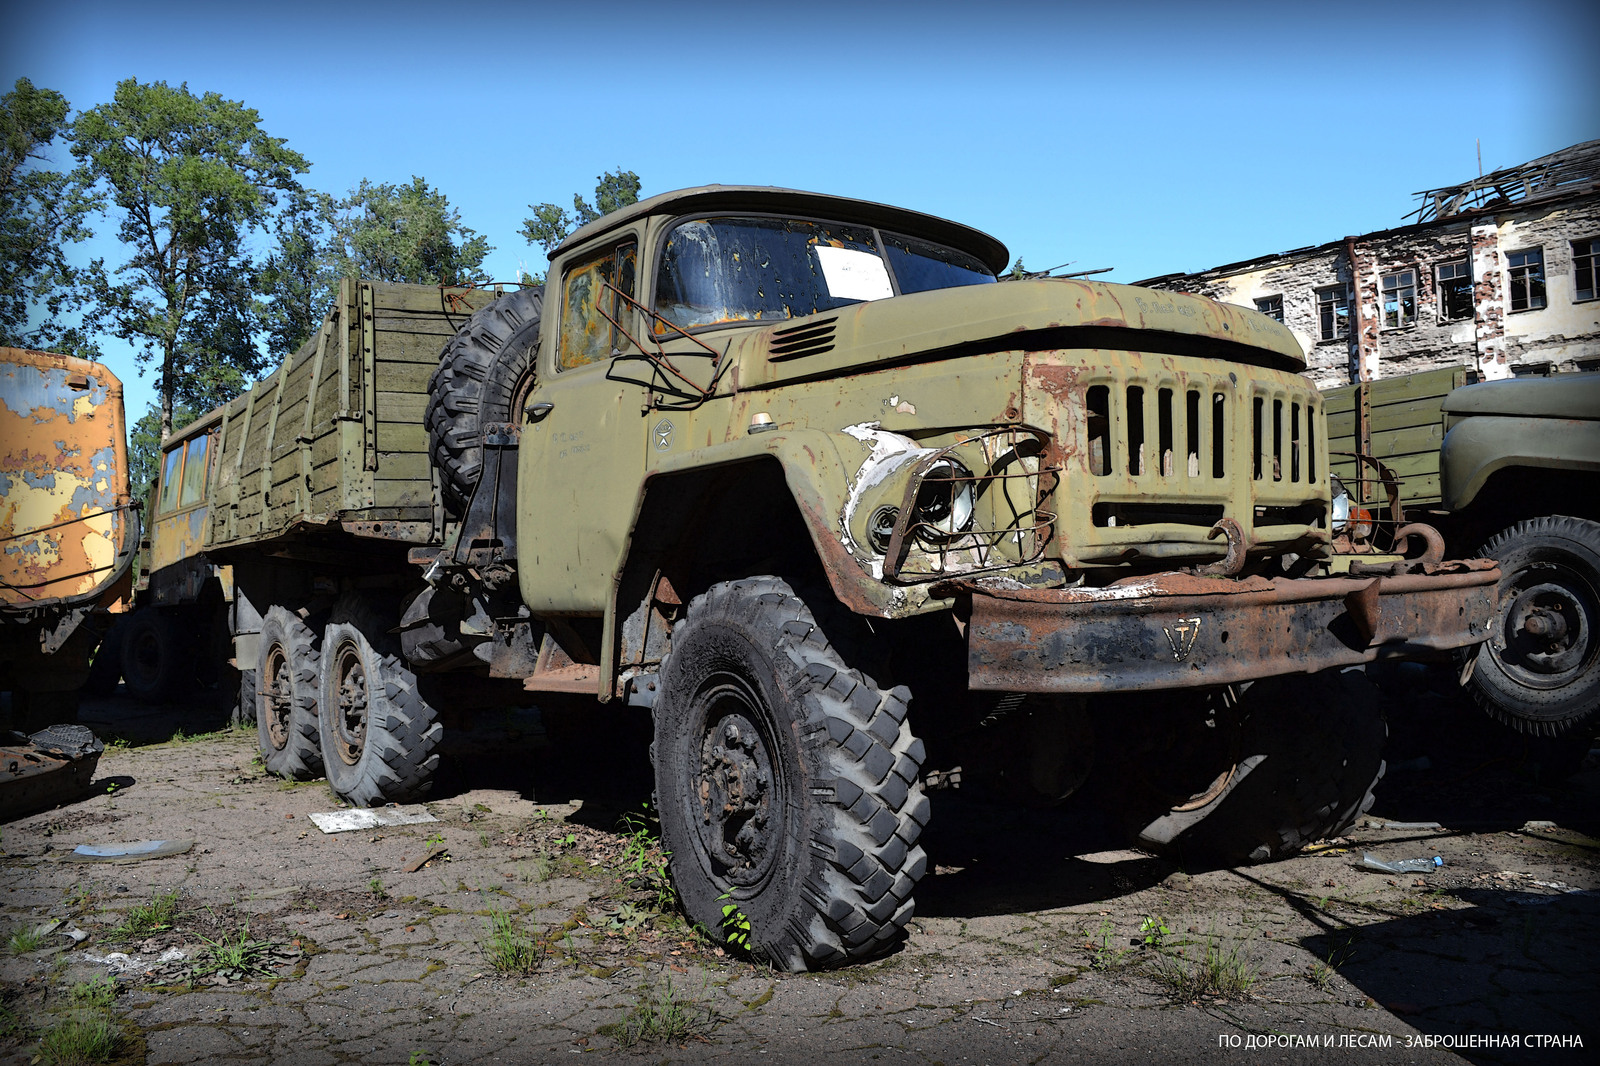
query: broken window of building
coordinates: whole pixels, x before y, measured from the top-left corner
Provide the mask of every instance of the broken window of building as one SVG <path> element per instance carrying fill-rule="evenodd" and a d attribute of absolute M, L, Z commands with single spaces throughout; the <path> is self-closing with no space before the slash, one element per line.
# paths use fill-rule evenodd
<path fill-rule="evenodd" d="M 1572 242 L 1573 265 L 1576 288 L 1575 301 L 1594 300 L 1597 295 L 1596 278 L 1597 260 L 1600 256 L 1600 238 L 1592 238 Z"/>
<path fill-rule="evenodd" d="M 1317 290 L 1316 295 L 1319 324 L 1319 339 L 1324 341 L 1345 338 L 1349 333 L 1349 293 L 1345 286 Z"/>
<path fill-rule="evenodd" d="M 1257 310 L 1281 323 L 1284 319 L 1283 306 L 1283 298 L 1280 294 L 1255 299 L 1254 303 Z"/>
<path fill-rule="evenodd" d="M 1472 318 L 1474 314 L 1472 283 L 1470 265 L 1466 260 L 1438 265 L 1436 270 L 1439 316 L 1442 321 L 1453 321 Z"/>
<path fill-rule="evenodd" d="M 1414 325 L 1416 316 L 1415 283 L 1415 271 L 1407 270 L 1384 276 L 1381 281 L 1383 301 L 1383 323 L 1385 328 L 1399 328 Z"/>
<path fill-rule="evenodd" d="M 1508 253 L 1510 304 L 1510 311 L 1519 311 L 1546 307 L 1545 280 L 1542 247 Z"/>

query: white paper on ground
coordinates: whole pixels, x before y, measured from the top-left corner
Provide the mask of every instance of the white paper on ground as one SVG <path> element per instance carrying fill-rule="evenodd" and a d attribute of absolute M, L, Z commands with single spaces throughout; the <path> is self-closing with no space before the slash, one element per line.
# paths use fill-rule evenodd
<path fill-rule="evenodd" d="M 372 809 L 355 808 L 346 810 L 310 814 L 309 817 L 318 828 L 326 834 L 381 827 L 433 822 L 438 820 L 421 805 L 395 806 Z"/>

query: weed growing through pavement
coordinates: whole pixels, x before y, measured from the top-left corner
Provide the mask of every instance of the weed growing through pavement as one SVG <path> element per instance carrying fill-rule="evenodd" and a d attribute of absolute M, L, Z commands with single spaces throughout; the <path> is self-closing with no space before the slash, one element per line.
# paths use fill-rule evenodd
<path fill-rule="evenodd" d="M 123 922 L 109 932 L 107 936 L 112 939 L 127 939 L 169 929 L 176 917 L 177 911 L 178 890 L 154 894 L 150 903 L 133 907 L 125 913 Z"/>
<path fill-rule="evenodd" d="M 524 883 L 549 881 L 553 874 L 553 864 L 550 855 L 545 852 L 541 851 L 536 854 L 526 863 L 519 863 L 517 867 L 519 879 Z"/>
<path fill-rule="evenodd" d="M 441 831 L 435 830 L 425 840 L 425 844 L 429 849 L 433 849 L 443 845 L 445 839 Z"/>
<path fill-rule="evenodd" d="M 1107 920 L 1103 920 L 1095 933 L 1087 941 L 1091 968 L 1095 970 L 1108 970 L 1118 965 L 1127 952 L 1114 946 L 1115 934 L 1114 924 Z"/>
<path fill-rule="evenodd" d="M 1336 971 L 1330 966 L 1318 960 L 1313 960 L 1308 969 L 1307 978 L 1314 988 L 1325 993 L 1329 989 Z"/>
<path fill-rule="evenodd" d="M 15 930 L 9 937 L 6 943 L 7 951 L 13 955 L 22 955 L 39 949 L 45 943 L 46 935 L 36 927 L 28 926 Z"/>
<path fill-rule="evenodd" d="M 52 1066 L 76 1066 L 109 1061 L 117 1050 L 118 1031 L 109 1018 L 96 1014 L 65 1018 L 45 1032 L 39 1044 L 37 1061 Z"/>
<path fill-rule="evenodd" d="M 751 921 L 736 904 L 725 902 L 722 908 L 721 928 L 727 943 L 741 950 L 748 951 L 750 947 Z M 725 893 L 717 898 L 720 902 L 731 899 L 731 893 Z"/>
<path fill-rule="evenodd" d="M 649 823 L 650 806 L 647 801 L 643 806 L 643 814 L 627 813 L 621 817 L 619 827 L 625 834 L 621 864 L 622 870 L 632 887 L 650 892 L 650 907 L 657 912 L 667 912 L 674 906 L 676 898 L 669 872 L 670 853 L 663 850 Z"/>
<path fill-rule="evenodd" d="M 369 882 L 369 891 L 375 897 L 381 900 L 387 898 L 387 893 L 385 885 L 381 878 L 374 877 Z"/>
<path fill-rule="evenodd" d="M 1226 998 L 1244 997 L 1257 981 L 1259 976 L 1253 965 L 1245 958 L 1239 945 L 1223 948 L 1214 934 L 1207 937 L 1202 955 L 1194 960 L 1178 955 L 1164 954 L 1156 958 L 1149 971 L 1150 975 L 1168 987 L 1170 991 L 1182 999 L 1191 1000 L 1206 996 Z"/>
<path fill-rule="evenodd" d="M 217 941 L 202 935 L 200 939 L 207 945 L 192 972 L 195 979 L 219 973 L 234 979 L 252 976 L 269 976 L 273 974 L 269 958 L 271 941 L 251 939 L 246 928 L 240 928 L 232 938 L 225 932 Z"/>
<path fill-rule="evenodd" d="M 1172 929 L 1165 924 L 1164 920 L 1148 915 L 1141 923 L 1139 929 L 1144 945 L 1159 950 L 1164 947 L 1166 937 L 1172 934 Z"/>
<path fill-rule="evenodd" d="M 710 1028 L 714 1020 L 713 1011 L 696 997 L 685 994 L 674 986 L 669 976 L 659 982 L 643 986 L 639 992 L 639 998 L 620 1022 L 602 1028 L 602 1032 L 612 1036 L 623 1048 L 652 1043 L 675 1043 L 701 1036 Z"/>
<path fill-rule="evenodd" d="M 95 1009 L 110 1010 L 117 991 L 115 980 L 106 974 L 75 984 L 69 989 L 68 997 L 75 1006 Z"/>
<path fill-rule="evenodd" d="M 484 945 L 484 952 L 491 966 L 500 972 L 516 975 L 529 975 L 537 969 L 543 958 L 543 948 L 525 930 L 514 915 L 503 911 L 493 911 L 490 915 L 489 935 Z"/>
<path fill-rule="evenodd" d="M 424 1049 L 414 1049 L 409 1056 L 407 1066 L 436 1066 L 432 1057 L 432 1052 Z"/>

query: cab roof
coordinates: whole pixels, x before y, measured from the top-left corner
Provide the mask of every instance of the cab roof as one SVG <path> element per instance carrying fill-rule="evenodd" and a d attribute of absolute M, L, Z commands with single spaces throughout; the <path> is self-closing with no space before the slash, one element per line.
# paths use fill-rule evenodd
<path fill-rule="evenodd" d="M 1010 263 L 1006 245 L 982 231 L 942 218 L 880 203 L 792 189 L 764 186 L 710 185 L 661 193 L 637 202 L 580 227 L 551 252 L 552 259 L 568 249 L 615 228 L 653 214 L 694 214 L 728 210 L 768 212 L 814 217 L 882 228 L 934 241 L 972 254 L 994 273 L 999 274 Z"/>

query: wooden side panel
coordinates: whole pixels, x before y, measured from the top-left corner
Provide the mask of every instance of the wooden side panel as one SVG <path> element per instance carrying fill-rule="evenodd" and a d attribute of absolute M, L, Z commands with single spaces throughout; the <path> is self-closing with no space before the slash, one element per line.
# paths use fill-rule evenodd
<path fill-rule="evenodd" d="M 1466 368 L 1445 368 L 1338 388 L 1325 391 L 1330 451 L 1351 452 L 1365 450 L 1383 462 L 1400 479 L 1402 502 L 1408 507 L 1440 503 L 1441 497 L 1439 477 L 1439 450 L 1443 435 L 1442 399 L 1451 391 L 1466 382 Z M 1357 477 L 1355 460 L 1333 456 L 1330 463 L 1334 472 L 1351 485 Z M 1384 497 L 1380 486 L 1369 484 L 1365 501 L 1376 504 Z"/>
<path fill-rule="evenodd" d="M 215 546 L 270 539 L 302 524 L 323 525 L 379 518 L 434 522 L 439 506 L 424 418 L 428 385 L 446 342 L 473 312 L 495 298 L 493 292 L 345 281 L 319 332 L 279 368 L 229 405 L 211 532 Z"/>

